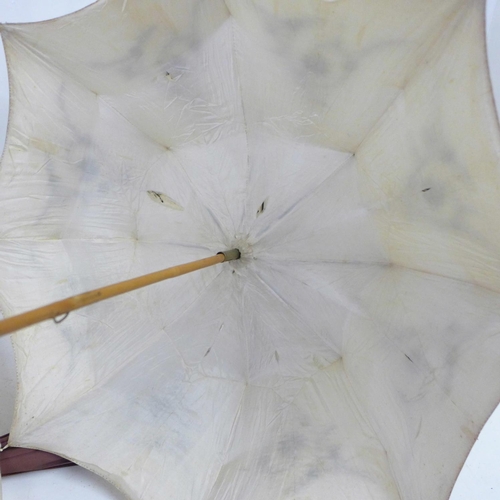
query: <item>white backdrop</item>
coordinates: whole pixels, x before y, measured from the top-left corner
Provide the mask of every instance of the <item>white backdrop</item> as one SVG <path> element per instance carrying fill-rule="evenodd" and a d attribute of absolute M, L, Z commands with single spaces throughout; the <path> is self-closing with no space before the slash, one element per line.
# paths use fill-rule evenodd
<path fill-rule="evenodd" d="M 102 479 L 78 467 L 73 467 L 61 470 L 24 474 L 3 479 L 3 500 L 54 500 L 73 499 L 120 500 L 124 497 L 115 491 Z M 498 500 L 500 496 L 500 407 L 493 415 L 483 430 L 461 473 L 451 496 L 451 500 Z M 0 0 L 0 23 L 9 22 L 29 22 L 52 18 L 77 10 L 91 3 L 93 0 Z M 13 355 L 9 338 L 0 338 L 0 435 L 8 433 L 14 404 L 16 382 Z M 491 74 L 496 101 L 500 104 L 500 2 L 496 0 L 489 0 L 487 6 L 488 50 Z M 0 152 L 3 148 L 8 112 L 8 87 L 3 48 L 0 52 Z"/>

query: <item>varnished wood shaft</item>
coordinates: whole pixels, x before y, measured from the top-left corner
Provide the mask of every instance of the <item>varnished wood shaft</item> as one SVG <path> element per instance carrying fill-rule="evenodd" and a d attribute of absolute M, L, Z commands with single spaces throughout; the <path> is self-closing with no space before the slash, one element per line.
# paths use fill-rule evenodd
<path fill-rule="evenodd" d="M 185 274 L 233 259 L 227 256 L 230 252 L 224 252 L 211 257 L 176 266 L 90 291 L 61 300 L 50 304 L 0 321 L 0 335 L 7 334 L 48 319 L 54 319 L 75 310 L 103 300 L 123 294 L 158 282 Z"/>

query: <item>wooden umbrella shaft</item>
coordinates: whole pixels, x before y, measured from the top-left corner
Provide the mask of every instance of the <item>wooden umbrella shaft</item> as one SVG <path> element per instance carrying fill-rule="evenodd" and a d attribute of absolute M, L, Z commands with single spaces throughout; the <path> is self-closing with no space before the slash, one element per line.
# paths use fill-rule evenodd
<path fill-rule="evenodd" d="M 234 260 L 239 258 L 239 250 L 233 250 L 226 252 L 222 252 L 211 257 L 172 267 L 100 288 L 64 299 L 50 304 L 0 321 L 0 335 L 7 334 L 48 319 L 54 319 L 75 310 L 103 300 L 123 294 L 167 279 L 175 277 L 218 264 L 228 260 Z"/>

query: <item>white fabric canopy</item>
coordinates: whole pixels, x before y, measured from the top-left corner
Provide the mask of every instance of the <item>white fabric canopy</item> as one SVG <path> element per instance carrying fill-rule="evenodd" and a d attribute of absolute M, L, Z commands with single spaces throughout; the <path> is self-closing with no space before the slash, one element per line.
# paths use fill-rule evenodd
<path fill-rule="evenodd" d="M 499 136 L 484 53 L 484 2 L 473 0 L 368 1 L 172 0 L 108 0 L 56 21 L 0 27 L 9 65 L 12 110 L 0 177 L 0 305 L 7 316 L 69 295 L 233 247 L 243 251 L 241 259 L 72 313 L 62 324 L 44 323 L 15 335 L 19 387 L 11 444 L 57 452 L 102 475 L 132 499 L 277 500 L 365 499 L 446 500 L 469 449 L 500 398 L 500 205 Z"/>

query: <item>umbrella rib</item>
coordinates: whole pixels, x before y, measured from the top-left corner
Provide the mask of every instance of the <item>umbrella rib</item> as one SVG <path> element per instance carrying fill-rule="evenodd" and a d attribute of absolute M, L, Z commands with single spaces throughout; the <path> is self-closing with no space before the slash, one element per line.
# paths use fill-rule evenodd
<path fill-rule="evenodd" d="M 391 265 L 391 261 L 369 261 L 355 260 L 329 259 L 325 259 L 317 260 L 313 259 L 309 260 L 303 259 L 280 257 L 276 258 L 266 256 L 264 260 L 269 263 L 274 262 L 282 262 L 304 264 L 340 264 L 347 265 L 372 266 L 383 267 Z"/>
<path fill-rule="evenodd" d="M 347 264 L 345 265 L 353 264 L 364 265 L 368 266 L 371 265 L 386 266 L 389 264 L 385 262 L 364 263 L 366 262 L 355 262 L 331 261 L 318 263 L 325 264 L 323 263 L 332 264 Z M 290 277 L 298 283 L 304 284 L 306 286 L 304 282 L 292 274 L 283 272 L 283 270 L 278 268 L 274 266 L 270 266 L 274 271 L 284 276 Z M 328 298 L 322 293 L 321 289 L 327 287 L 331 287 L 335 282 L 331 282 L 324 286 L 313 290 L 316 292 L 326 300 Z M 335 302 L 335 304 L 348 312 L 352 312 L 341 300 Z M 318 262 L 314 261 L 306 261 L 292 260 L 291 262 L 311 264 L 317 264 Z M 262 281 L 272 290 L 263 279 Z M 337 288 L 333 289 L 338 292 Z M 284 298 L 278 297 L 282 300 Z M 299 312 L 295 310 L 297 314 Z"/>
<path fill-rule="evenodd" d="M 178 157 L 172 149 L 172 154 L 178 164 L 180 169 L 183 173 L 192 191 L 196 197 L 202 207 L 220 232 L 221 235 L 225 235 L 224 230 L 219 221 L 213 212 L 203 200 L 199 192 L 195 187 L 195 185 L 193 181 L 187 172 L 184 166 Z"/>
<path fill-rule="evenodd" d="M 129 119 L 108 101 L 90 89 L 88 86 L 62 67 L 54 65 L 56 72 L 71 80 L 74 83 L 83 89 L 96 95 L 98 102 L 103 104 L 112 111 L 146 139 L 149 141 L 162 148 L 167 147 L 134 123 Z M 195 190 L 192 182 L 180 161 L 178 157 L 174 155 L 175 159 L 180 164 L 180 169 L 187 180 L 193 192 L 203 208 L 224 236 L 224 233 L 220 224 L 211 210 L 203 202 L 197 190 Z M 22 44 L 24 48 L 33 54 L 45 64 L 48 64 L 42 52 L 41 53 L 23 39 L 19 38 L 20 43 Z M 168 146 L 171 152 L 173 152 L 172 148 Z"/>
<path fill-rule="evenodd" d="M 288 309 L 297 317 L 303 325 L 307 327 L 307 323 L 297 309 L 290 303 L 280 294 L 259 274 L 255 273 L 257 278 L 268 290 L 271 294 L 275 297 Z M 321 336 L 315 329 L 309 330 L 323 343 L 330 349 L 340 358 L 341 354 L 338 349 L 338 347 L 328 341 L 330 340 Z M 269 338 L 271 342 L 274 347 L 274 342 Z"/>
<path fill-rule="evenodd" d="M 224 234 L 223 230 L 219 222 L 213 213 L 203 201 L 198 191 L 195 189 L 194 184 L 179 158 L 175 153 L 173 148 L 169 145 L 169 149 L 179 166 L 179 167 L 188 183 L 192 191 L 200 203 L 201 207 L 205 210 L 222 234 Z M 100 102 L 104 103 L 107 107 L 115 113 L 136 130 L 148 140 L 161 147 L 166 147 L 131 121 L 109 102 L 104 99 L 100 99 Z"/>
<path fill-rule="evenodd" d="M 227 460 L 228 454 L 229 456 L 230 447 L 233 443 L 233 440 L 240 420 L 247 388 L 249 386 L 245 385 L 242 389 L 242 393 L 232 420 L 231 428 L 229 434 L 226 445 L 223 452 L 223 458 L 220 459 L 220 465 L 208 493 L 207 498 L 212 498 L 212 493 L 215 497 L 215 495 L 220 489 L 219 479 L 223 479 L 222 472 Z"/>
<path fill-rule="evenodd" d="M 245 199 L 249 199 L 250 181 L 251 175 L 248 126 L 247 114 L 243 92 L 243 87 L 241 77 L 241 71 L 239 66 L 237 57 L 235 25 L 237 25 L 237 21 L 226 1 L 226 5 L 231 15 L 231 47 L 232 61 L 234 73 L 237 82 L 237 86 L 239 93 L 240 102 L 246 148 L 246 192 Z M 241 215 L 240 227 L 243 225 L 246 218 L 246 209 L 244 209 Z M 234 226 L 236 227 L 236 222 L 232 220 Z"/>
<path fill-rule="evenodd" d="M 419 74 L 422 69 L 428 62 L 429 57 L 440 40 L 450 33 L 450 28 L 454 21 L 456 21 L 466 8 L 470 6 L 466 1 L 462 7 L 463 8 L 458 9 L 454 16 L 448 19 L 443 29 L 439 30 L 427 49 L 422 55 L 420 60 L 415 65 L 412 72 L 408 76 L 400 90 L 394 98 L 388 105 L 373 125 L 367 132 L 356 148 L 356 152 L 360 150 L 362 146 L 371 135 L 377 130 L 387 114 L 391 110 L 398 100 L 408 87 Z M 446 46 L 451 42 L 448 39 Z"/>
<path fill-rule="evenodd" d="M 464 285 L 477 287 L 500 296 L 500 290 L 490 287 L 484 284 L 479 283 L 470 281 L 456 277 L 450 276 L 436 272 L 411 267 L 403 264 L 394 263 L 387 264 L 393 266 L 405 271 L 410 271 L 423 274 L 456 282 Z"/>
<path fill-rule="evenodd" d="M 289 214 L 295 212 L 302 204 L 306 200 L 312 196 L 327 182 L 336 176 L 350 161 L 355 155 L 351 154 L 332 172 L 326 177 L 321 180 L 320 183 L 314 186 L 286 209 L 272 222 L 260 231 L 256 233 L 255 237 L 257 241 L 267 234 L 269 231 L 277 226 L 285 220 Z"/>
<path fill-rule="evenodd" d="M 140 349 L 135 350 L 134 354 L 124 362 L 111 374 L 100 380 L 92 387 L 79 394 L 78 397 L 81 398 L 94 391 L 101 388 L 122 372 L 126 367 L 146 350 L 152 346 L 157 340 L 143 345 Z M 198 301 L 202 298 L 213 283 L 220 277 L 221 272 L 214 277 L 200 293 L 200 295 L 184 310 L 180 316 L 170 323 L 162 328 L 162 330 L 166 335 L 170 342 L 173 346 L 176 354 L 180 359 L 182 363 L 184 363 L 184 359 L 178 350 L 175 343 L 166 330 L 166 328 L 174 325 L 184 317 Z M 39 425 L 43 425 L 52 419 L 56 415 L 58 415 L 73 405 L 74 401 L 72 401 L 54 411 L 52 417 L 45 417 L 43 420 L 39 421 Z M 208 376 L 204 375 L 204 378 L 214 378 L 230 382 L 241 383 L 241 381 L 227 378 Z M 45 379 L 40 379 L 35 386 L 36 387 Z M 91 319 L 95 322 L 95 317 Z M 76 460 L 70 459 L 74 462 Z M 54 452 L 58 454 L 55 450 Z"/>
<path fill-rule="evenodd" d="M 354 384 L 349 375 L 349 373 L 344 360 L 344 367 L 343 371 L 346 380 L 345 385 L 350 387 L 351 399 L 357 410 L 367 425 L 372 431 L 375 438 L 377 439 L 385 453 L 387 462 L 388 470 L 396 488 L 400 500 L 403 500 L 403 496 L 398 479 L 392 465 L 392 460 L 387 448 L 381 437 L 376 424 L 369 416 L 369 412 L 366 407 L 362 403 Z"/>

